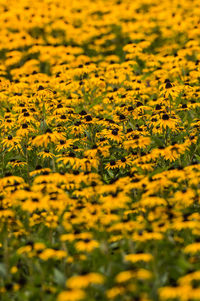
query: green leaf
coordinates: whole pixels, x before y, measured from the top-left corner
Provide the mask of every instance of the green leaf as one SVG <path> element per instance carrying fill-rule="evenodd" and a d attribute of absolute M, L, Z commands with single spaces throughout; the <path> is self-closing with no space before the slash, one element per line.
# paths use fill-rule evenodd
<path fill-rule="evenodd" d="M 61 286 L 64 286 L 66 281 L 65 277 L 62 272 L 60 272 L 56 267 L 54 270 L 54 279 L 55 283 L 56 283 Z"/>
<path fill-rule="evenodd" d="M 4 263 L 0 263 L 0 275 L 1 277 L 6 278 L 7 273 L 6 272 L 6 267 Z"/>

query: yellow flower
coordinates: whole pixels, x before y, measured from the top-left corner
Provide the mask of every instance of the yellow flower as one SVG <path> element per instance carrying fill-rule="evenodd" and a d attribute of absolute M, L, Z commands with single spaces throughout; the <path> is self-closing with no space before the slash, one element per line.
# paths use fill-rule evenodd
<path fill-rule="evenodd" d="M 64 291 L 59 294 L 57 300 L 58 301 L 76 301 L 81 300 L 85 298 L 85 292 L 82 290 L 78 289 L 74 289 L 72 290 Z"/>
<path fill-rule="evenodd" d="M 153 276 L 153 274 L 149 271 L 145 269 L 140 269 L 136 271 L 135 275 L 137 279 L 142 280 L 147 280 L 152 278 Z"/>
<path fill-rule="evenodd" d="M 108 290 L 107 290 L 106 294 L 109 299 L 113 299 L 119 295 L 121 295 L 125 292 L 125 288 L 123 287 L 117 286 L 112 288 Z"/>
<path fill-rule="evenodd" d="M 55 143 L 62 139 L 64 139 L 64 136 L 61 134 L 55 131 L 56 132 L 52 132 L 49 128 L 49 130 L 47 130 L 45 134 L 39 135 L 32 140 L 31 145 L 36 146 L 44 146 L 46 148 L 49 143 Z"/>
<path fill-rule="evenodd" d="M 45 261 L 47 260 L 55 257 L 55 250 L 48 248 L 46 249 L 41 253 L 39 255 L 40 258 Z"/>
<path fill-rule="evenodd" d="M 29 245 L 22 247 L 17 250 L 17 253 L 20 255 L 24 253 L 28 253 L 32 251 L 32 247 Z"/>
<path fill-rule="evenodd" d="M 125 260 L 134 263 L 141 261 L 148 262 L 152 260 L 153 258 L 154 257 L 150 254 L 146 253 L 140 253 L 142 254 L 138 253 L 140 254 L 129 254 L 125 256 Z"/>
<path fill-rule="evenodd" d="M 66 281 L 66 285 L 68 288 L 75 289 L 81 289 L 86 287 L 92 284 L 102 284 L 104 280 L 104 278 L 101 274 L 93 273 L 88 273 L 90 274 L 83 275 L 73 276 Z"/>
<path fill-rule="evenodd" d="M 9 151 L 14 150 L 20 150 L 22 149 L 20 144 L 21 140 L 21 138 L 19 137 L 13 137 L 12 135 L 8 135 L 7 138 L 4 138 L 1 143 L 2 143 L 4 149 L 8 148 Z"/>
<path fill-rule="evenodd" d="M 121 272 L 117 275 L 115 279 L 117 283 L 122 283 L 128 281 L 134 277 L 134 272 L 132 271 L 125 271 Z"/>
<path fill-rule="evenodd" d="M 159 295 L 161 300 L 177 299 L 185 301 L 189 300 L 191 295 L 191 287 L 189 286 L 184 286 L 172 287 L 168 286 L 170 287 L 163 287 L 159 289 Z"/>
<path fill-rule="evenodd" d="M 17 273 L 18 269 L 16 266 L 13 266 L 10 271 L 13 275 L 14 274 Z"/>
<path fill-rule="evenodd" d="M 45 247 L 46 247 L 44 243 L 39 242 L 34 244 L 34 248 L 37 252 L 38 251 L 45 249 Z"/>
<path fill-rule="evenodd" d="M 99 247 L 99 243 L 97 241 L 88 239 L 83 240 L 85 241 L 79 241 L 75 243 L 75 247 L 78 251 L 87 252 L 92 252 L 93 250 L 94 249 Z"/>
<path fill-rule="evenodd" d="M 43 159 L 47 159 L 45 158 L 52 159 L 56 156 L 52 153 L 48 151 L 50 150 L 45 150 L 43 151 L 38 153 L 38 156 L 42 158 Z"/>
<path fill-rule="evenodd" d="M 184 252 L 186 253 L 193 254 L 200 252 L 200 243 L 198 242 L 190 244 L 184 248 Z"/>

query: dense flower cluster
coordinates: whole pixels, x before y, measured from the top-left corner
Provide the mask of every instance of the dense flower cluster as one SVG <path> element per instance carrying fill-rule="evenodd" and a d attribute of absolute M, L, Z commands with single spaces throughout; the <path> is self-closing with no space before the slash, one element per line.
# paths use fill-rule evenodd
<path fill-rule="evenodd" d="M 200 2 L 196 0 L 72 0 L 18 0 L 1 0 L 0 5 L 0 214 L 0 299 L 4 301 L 16 300 L 69 301 L 88 300 L 110 301 L 200 300 L 200 137 L 200 135 Z"/>

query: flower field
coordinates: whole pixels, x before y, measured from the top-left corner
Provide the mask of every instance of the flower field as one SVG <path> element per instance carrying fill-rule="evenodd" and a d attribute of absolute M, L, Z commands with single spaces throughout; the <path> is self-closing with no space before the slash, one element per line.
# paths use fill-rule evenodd
<path fill-rule="evenodd" d="M 0 300 L 5 301 L 155 301 L 175 300 L 186 301 L 200 300 L 200 73 L 200 2 L 196 0 L 56 0 L 0 0 L 0 7 Z"/>

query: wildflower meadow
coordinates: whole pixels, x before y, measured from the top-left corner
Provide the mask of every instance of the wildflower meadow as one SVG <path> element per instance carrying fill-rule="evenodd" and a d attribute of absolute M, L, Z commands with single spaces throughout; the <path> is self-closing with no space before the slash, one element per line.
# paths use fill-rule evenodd
<path fill-rule="evenodd" d="M 5 301 L 191 301 L 200 300 L 200 66 L 200 0 L 194 0 L 0 0 L 0 300 Z"/>

